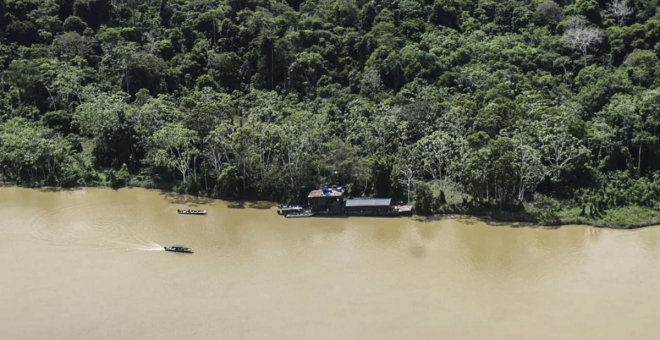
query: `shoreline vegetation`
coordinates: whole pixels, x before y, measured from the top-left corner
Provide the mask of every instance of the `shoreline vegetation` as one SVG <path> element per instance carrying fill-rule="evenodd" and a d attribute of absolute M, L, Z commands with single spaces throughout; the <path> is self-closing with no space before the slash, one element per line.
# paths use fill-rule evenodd
<path fill-rule="evenodd" d="M 660 209 L 660 43 L 660 14 L 657 0 L 422 0 L 268 0 L 130 1 L 108 0 L 0 0 L 0 180 L 27 186 L 141 186 L 224 199 L 265 200 L 297 204 L 307 202 L 307 193 L 326 184 L 342 184 L 350 197 L 387 197 L 412 204 L 419 215 L 458 213 L 545 224 L 580 223 L 617 227 L 634 227 L 657 222 Z"/>
<path fill-rule="evenodd" d="M 557 209 L 558 205 L 552 205 L 551 209 L 528 204 L 523 207 L 524 210 L 509 210 L 496 207 L 468 207 L 457 205 L 445 205 L 432 213 L 423 215 L 415 214 L 410 218 L 422 221 L 433 221 L 455 217 L 474 217 L 486 221 L 498 223 L 512 223 L 508 226 L 544 227 L 555 228 L 570 225 L 582 225 L 602 228 L 619 229 L 635 229 L 647 227 L 660 226 L 660 210 L 646 207 L 633 206 L 619 207 L 607 210 L 603 213 L 593 217 L 581 214 L 580 209 L 576 207 L 562 208 Z M 223 198 L 204 195 L 196 195 L 174 190 L 170 188 L 151 185 L 139 185 L 135 183 L 122 186 L 113 186 L 101 184 L 89 187 L 118 189 L 135 187 L 139 188 L 161 190 L 171 193 L 194 196 L 205 199 L 221 199 Z M 40 189 L 70 190 L 75 188 L 70 187 L 28 186 L 23 188 Z M 263 200 L 254 198 L 246 200 L 225 200 L 230 203 L 241 202 L 240 206 L 249 201 L 260 202 L 259 207 L 264 208 Z M 17 186 L 13 183 L 0 181 L 0 186 Z M 270 201 L 270 207 L 276 207 L 278 202 Z"/>
<path fill-rule="evenodd" d="M 582 225 L 600 228 L 617 229 L 636 229 L 650 227 L 660 226 L 660 211 L 642 207 L 633 206 L 613 209 L 598 218 L 593 218 L 586 216 L 577 216 L 571 215 L 575 210 L 560 211 L 558 216 L 551 219 L 527 212 L 517 212 L 497 210 L 461 211 L 442 213 L 436 213 L 432 215 L 413 215 L 415 219 L 423 221 L 431 221 L 438 220 L 455 216 L 462 216 L 475 217 L 487 221 L 498 223 L 511 223 L 510 227 L 536 227 L 559 228 L 572 225 Z M 640 214 L 635 216 L 633 213 Z"/>

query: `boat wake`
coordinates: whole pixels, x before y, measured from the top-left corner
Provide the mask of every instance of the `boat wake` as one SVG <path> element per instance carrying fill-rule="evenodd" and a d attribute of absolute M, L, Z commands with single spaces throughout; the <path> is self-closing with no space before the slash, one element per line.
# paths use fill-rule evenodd
<path fill-rule="evenodd" d="M 155 242 L 151 242 L 147 245 L 146 245 L 136 248 L 137 250 L 146 251 L 164 251 L 164 246 L 161 245 Z"/>

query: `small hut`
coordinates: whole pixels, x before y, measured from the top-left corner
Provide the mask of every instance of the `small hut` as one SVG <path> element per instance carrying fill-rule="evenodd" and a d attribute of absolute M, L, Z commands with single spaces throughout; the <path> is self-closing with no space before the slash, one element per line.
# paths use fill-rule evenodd
<path fill-rule="evenodd" d="M 326 186 L 321 189 L 311 191 L 308 196 L 308 201 L 312 212 L 319 214 L 341 214 L 344 201 L 344 193 L 345 191 L 343 187 L 334 185 L 331 187 Z"/>

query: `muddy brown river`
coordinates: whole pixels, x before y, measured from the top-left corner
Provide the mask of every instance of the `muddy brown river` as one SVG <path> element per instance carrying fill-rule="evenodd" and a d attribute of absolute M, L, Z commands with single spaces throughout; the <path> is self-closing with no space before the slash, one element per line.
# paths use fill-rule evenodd
<path fill-rule="evenodd" d="M 471 218 L 450 218 L 423 223 L 409 218 L 310 218 L 286 219 L 276 215 L 275 209 L 260 203 L 228 203 L 142 189 L 112 189 L 42 190 L 1 187 L 0 200 L 0 339 L 239 339 L 656 339 L 660 337 L 660 227 L 623 231 L 577 226 L 549 229 L 495 225 Z M 162 246 L 179 243 L 195 248 L 194 255 L 163 252 Z M 207 216 L 176 215 L 176 208 L 208 209 Z"/>

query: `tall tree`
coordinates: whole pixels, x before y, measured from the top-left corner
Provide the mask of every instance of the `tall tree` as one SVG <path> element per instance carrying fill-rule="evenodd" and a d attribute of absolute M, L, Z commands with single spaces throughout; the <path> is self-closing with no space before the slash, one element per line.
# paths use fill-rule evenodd
<path fill-rule="evenodd" d="M 568 19 L 563 37 L 564 40 L 571 45 L 579 50 L 582 54 L 586 66 L 586 56 L 589 49 L 602 41 L 602 31 L 595 27 L 587 26 L 586 21 L 578 17 L 572 17 Z"/>
<path fill-rule="evenodd" d="M 607 5 L 607 9 L 611 16 L 615 18 L 620 25 L 623 20 L 634 12 L 634 9 L 629 5 L 627 0 L 611 0 Z"/>
<path fill-rule="evenodd" d="M 181 174 L 184 185 L 186 184 L 188 177 L 191 173 L 194 175 L 196 157 L 200 154 L 196 146 L 198 139 L 197 133 L 184 127 L 180 124 L 174 123 L 168 123 L 153 134 L 152 139 L 154 149 L 151 151 L 150 158 L 152 163 L 157 166 L 163 166 L 169 169 L 177 170 Z"/>

